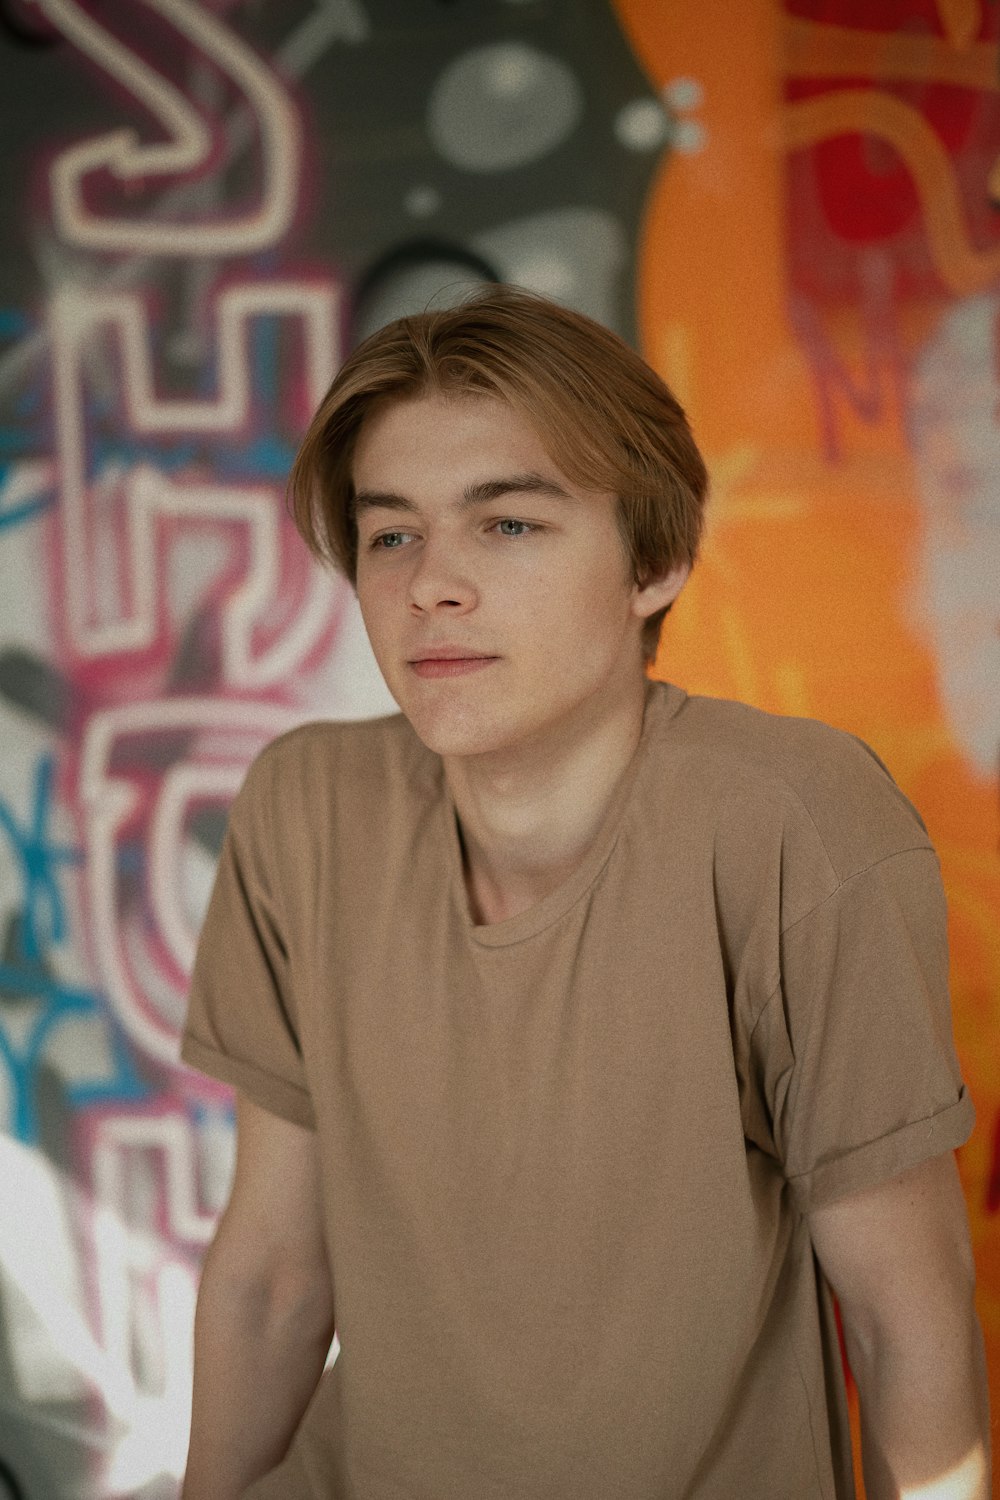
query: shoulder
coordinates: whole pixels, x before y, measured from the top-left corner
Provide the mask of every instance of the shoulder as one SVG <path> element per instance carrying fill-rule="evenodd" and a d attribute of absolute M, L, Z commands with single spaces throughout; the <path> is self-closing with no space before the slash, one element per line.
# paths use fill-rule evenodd
<path fill-rule="evenodd" d="M 801 846 L 810 845 L 829 867 L 830 876 L 838 884 L 880 860 L 915 849 L 932 850 L 925 823 L 875 751 L 857 736 L 814 719 L 773 714 L 737 701 L 689 695 L 670 722 L 668 740 L 683 759 L 684 773 L 691 778 L 691 791 L 701 788 L 748 838 L 781 828 L 786 838 Z"/>
<path fill-rule="evenodd" d="M 362 720 L 313 720 L 297 726 L 269 742 L 250 764 L 232 811 L 238 816 L 257 820 L 264 809 L 279 810 L 283 820 L 302 818 L 315 822 L 329 806 L 363 802 L 368 793 L 390 798 L 398 788 L 414 788 L 433 783 L 436 758 L 423 746 L 402 714 Z"/>
<path fill-rule="evenodd" d="M 261 789 L 288 776 L 349 770 L 378 775 L 390 768 L 418 773 L 424 762 L 433 758 L 417 738 L 411 726 L 401 713 L 389 716 L 358 720 L 317 720 L 306 722 L 287 731 L 268 743 L 251 764 L 247 774 L 246 785 Z"/>

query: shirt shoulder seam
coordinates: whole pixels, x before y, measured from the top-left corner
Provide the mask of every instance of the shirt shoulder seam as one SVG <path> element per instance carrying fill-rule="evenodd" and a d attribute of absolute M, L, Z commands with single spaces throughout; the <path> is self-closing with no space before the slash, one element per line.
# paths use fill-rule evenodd
<path fill-rule="evenodd" d="M 895 850 L 881 856 L 840 879 L 834 889 L 804 913 L 797 917 L 780 930 L 780 936 L 784 937 L 815 914 L 846 887 L 861 877 L 882 864 L 912 853 L 924 853 L 929 854 L 936 859 L 936 853 L 929 843 L 921 843 Z"/>
<path fill-rule="evenodd" d="M 912 853 L 925 853 L 937 858 L 934 848 L 928 844 L 920 844 L 896 850 L 873 861 L 839 881 L 835 888 L 806 912 L 802 914 L 780 931 L 779 937 L 783 938 L 818 912 L 850 884 L 879 865 Z M 779 974 L 751 1023 L 748 1041 L 751 1041 L 759 1023 L 779 994 L 781 987 L 781 978 Z"/>

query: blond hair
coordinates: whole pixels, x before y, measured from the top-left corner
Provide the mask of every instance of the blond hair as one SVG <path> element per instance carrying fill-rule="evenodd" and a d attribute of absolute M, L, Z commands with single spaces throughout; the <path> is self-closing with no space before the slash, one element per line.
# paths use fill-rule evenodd
<path fill-rule="evenodd" d="M 661 379 L 621 338 L 590 318 L 519 288 L 494 284 L 456 306 L 400 318 L 370 335 L 344 362 L 306 432 L 289 477 L 287 497 L 293 520 L 313 553 L 356 582 L 357 532 L 353 509 L 352 465 L 355 445 L 363 423 L 377 403 L 428 393 L 486 395 L 504 400 L 530 421 L 556 465 L 572 483 L 617 495 L 617 525 L 633 580 L 641 586 L 683 563 L 694 564 L 700 539 L 707 488 L 706 468 L 679 403 Z M 645 661 L 654 659 L 665 608 L 644 621 L 642 644 Z"/>

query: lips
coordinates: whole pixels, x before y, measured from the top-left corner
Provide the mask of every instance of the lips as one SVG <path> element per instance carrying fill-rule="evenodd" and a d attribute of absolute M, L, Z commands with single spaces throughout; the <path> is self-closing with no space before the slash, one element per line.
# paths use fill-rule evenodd
<path fill-rule="evenodd" d="M 445 645 L 443 646 L 426 648 L 422 650 L 418 656 L 410 659 L 412 665 L 424 661 L 460 660 L 494 659 L 491 654 L 472 650 L 458 645 Z"/>
<path fill-rule="evenodd" d="M 426 654 L 410 662 L 410 670 L 416 677 L 429 680 L 438 679 L 457 679 L 481 673 L 498 661 L 499 657 L 480 654 L 470 654 L 470 647 L 449 646 L 442 648 L 425 648 Z M 440 654 L 429 654 L 432 649 Z"/>

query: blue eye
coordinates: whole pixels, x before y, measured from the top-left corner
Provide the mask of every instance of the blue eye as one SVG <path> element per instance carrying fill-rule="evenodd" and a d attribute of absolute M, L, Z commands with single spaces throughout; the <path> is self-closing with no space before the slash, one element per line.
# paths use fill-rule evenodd
<path fill-rule="evenodd" d="M 398 531 L 396 532 L 384 533 L 374 538 L 371 544 L 371 548 L 381 548 L 384 550 L 395 550 L 400 538 L 404 537 L 406 533 Z"/>
<path fill-rule="evenodd" d="M 504 518 L 496 524 L 501 528 L 510 526 L 522 528 L 519 532 L 502 531 L 502 535 L 515 537 L 523 535 L 535 529 L 531 524 L 512 518 Z"/>

